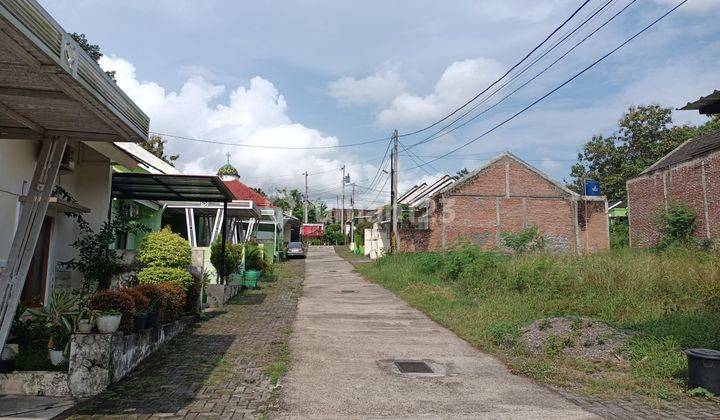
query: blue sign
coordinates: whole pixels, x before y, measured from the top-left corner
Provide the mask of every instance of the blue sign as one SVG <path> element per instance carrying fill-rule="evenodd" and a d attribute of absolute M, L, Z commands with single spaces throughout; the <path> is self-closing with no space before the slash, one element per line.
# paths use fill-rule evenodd
<path fill-rule="evenodd" d="M 588 196 L 600 196 L 601 194 L 600 185 L 598 181 L 592 180 L 585 180 L 585 189 L 584 194 Z"/>

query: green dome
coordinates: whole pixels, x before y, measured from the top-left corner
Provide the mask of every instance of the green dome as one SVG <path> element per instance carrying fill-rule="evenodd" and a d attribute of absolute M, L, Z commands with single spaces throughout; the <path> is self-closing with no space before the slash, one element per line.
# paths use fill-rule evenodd
<path fill-rule="evenodd" d="M 217 175 L 220 176 L 239 176 L 239 174 L 237 170 L 230 164 L 226 164 L 224 165 L 218 169 Z"/>
<path fill-rule="evenodd" d="M 219 176 L 228 176 L 239 177 L 239 174 L 236 168 L 230 164 L 230 153 L 226 153 L 227 159 L 227 163 L 219 168 L 217 174 Z"/>

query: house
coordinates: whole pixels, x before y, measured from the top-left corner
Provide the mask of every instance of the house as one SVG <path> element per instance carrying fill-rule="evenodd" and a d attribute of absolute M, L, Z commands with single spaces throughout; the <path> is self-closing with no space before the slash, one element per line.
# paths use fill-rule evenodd
<path fill-rule="evenodd" d="M 0 3 L 0 146 L 0 244 L 0 295 L 7 297 L 0 300 L 0 344 L 4 343 L 17 305 L 21 297 L 45 299 L 54 282 L 61 281 L 56 263 L 74 256 L 72 249 L 67 245 L 75 235 L 75 223 L 62 215 L 69 212 L 82 212 L 95 229 L 107 218 L 109 209 L 112 159 L 102 149 L 104 144 L 115 142 L 137 142 L 148 137 L 149 119 L 36 1 L 24 0 L 7 0 Z M 69 199 L 62 192 L 67 191 L 74 199 Z"/>
<path fill-rule="evenodd" d="M 661 238 L 659 230 L 658 215 L 669 205 L 675 203 L 685 204 L 695 213 L 697 224 L 696 237 L 704 239 L 717 239 L 720 235 L 720 132 L 714 132 L 689 139 L 645 170 L 638 176 L 627 181 L 627 196 L 629 229 L 631 246 L 640 247 L 650 247 L 656 245 Z M 720 91 L 716 90 L 711 94 L 687 105 L 682 110 L 697 110 L 702 114 L 711 115 L 720 113 Z"/>
<path fill-rule="evenodd" d="M 590 252 L 609 248 L 607 205 L 605 197 L 579 195 L 509 152 L 505 152 L 488 163 L 456 181 L 447 176 L 435 182 L 442 186 L 412 200 L 414 218 L 413 227 L 399 229 L 400 251 L 439 250 L 458 241 L 470 241 L 486 249 L 503 248 L 502 234 L 506 232 L 517 232 L 532 226 L 536 226 L 549 249 L 571 252 Z"/>

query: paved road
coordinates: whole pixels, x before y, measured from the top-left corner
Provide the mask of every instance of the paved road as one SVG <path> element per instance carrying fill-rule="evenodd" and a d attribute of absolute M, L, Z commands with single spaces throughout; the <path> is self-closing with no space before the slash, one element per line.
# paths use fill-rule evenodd
<path fill-rule="evenodd" d="M 448 330 L 438 325 L 382 287 L 368 282 L 352 271 L 352 265 L 337 256 L 331 247 L 312 247 L 307 258 L 304 291 L 299 303 L 290 343 L 291 369 L 283 381 L 284 387 L 279 411 L 274 417 L 287 418 L 372 418 L 381 417 L 404 418 L 591 418 L 595 417 L 555 393 L 527 379 L 513 375 L 496 359 L 475 349 Z M 427 361 L 435 373 L 422 375 L 402 375 L 391 361 L 397 359 Z"/>

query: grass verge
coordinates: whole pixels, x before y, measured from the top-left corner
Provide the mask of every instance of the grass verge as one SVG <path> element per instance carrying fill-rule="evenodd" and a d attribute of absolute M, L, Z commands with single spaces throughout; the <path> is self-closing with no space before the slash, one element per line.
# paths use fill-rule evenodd
<path fill-rule="evenodd" d="M 358 265 L 357 271 L 394 292 L 411 304 L 474 345 L 501 358 L 513 371 L 546 383 L 587 394 L 621 397 L 642 394 L 652 403 L 685 398 L 686 361 L 682 349 L 690 347 L 720 348 L 720 304 L 720 256 L 681 249 L 658 252 L 624 249 L 582 256 L 551 254 L 510 256 L 480 251 L 477 247 L 466 245 L 447 252 L 389 255 L 369 264 Z M 523 328 L 535 320 L 554 316 L 582 316 L 601 320 L 614 327 L 629 332 L 632 336 L 621 348 L 622 359 L 615 362 L 585 360 L 564 356 L 561 351 L 530 352 L 520 339 Z"/>

